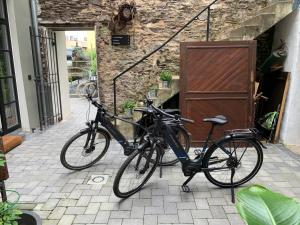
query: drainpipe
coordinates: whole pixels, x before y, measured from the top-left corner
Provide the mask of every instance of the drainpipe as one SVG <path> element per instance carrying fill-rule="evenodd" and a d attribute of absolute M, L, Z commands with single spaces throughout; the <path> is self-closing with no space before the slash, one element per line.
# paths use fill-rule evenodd
<path fill-rule="evenodd" d="M 47 126 L 47 112 L 46 105 L 45 88 L 45 84 L 43 74 L 42 64 L 40 48 L 39 35 L 38 29 L 37 12 L 37 4 L 36 0 L 30 0 L 31 15 L 34 40 L 36 56 L 37 70 L 40 81 L 41 98 L 42 108 L 42 118 L 44 119 L 44 123 L 45 129 Z M 41 126 L 41 130 L 43 129 Z"/>

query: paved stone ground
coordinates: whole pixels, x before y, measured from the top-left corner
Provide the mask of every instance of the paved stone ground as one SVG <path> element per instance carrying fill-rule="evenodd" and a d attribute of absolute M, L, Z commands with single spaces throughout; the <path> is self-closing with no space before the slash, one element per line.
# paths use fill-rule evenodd
<path fill-rule="evenodd" d="M 167 224 L 224 225 L 230 224 L 235 225 L 244 224 L 239 217 L 234 206 L 230 201 L 230 194 L 229 190 L 220 189 L 207 182 L 203 174 L 197 175 L 190 184 L 193 193 L 185 193 L 181 191 L 180 186 L 185 179 L 179 166 L 165 168 L 162 180 L 158 176 L 157 170 L 150 181 L 142 191 L 126 200 L 119 200 L 112 191 L 114 176 L 121 163 L 125 158 L 116 143 L 112 144 L 104 159 L 92 168 L 78 172 L 72 172 L 62 167 L 59 160 L 60 150 L 67 139 L 84 126 L 87 104 L 85 100 L 77 99 L 72 99 L 72 109 L 73 115 L 71 119 L 62 122 L 52 127 L 43 133 L 28 135 L 25 142 L 20 146 L 9 153 L 7 157 L 10 175 L 7 185 L 8 189 L 16 189 L 21 195 L 20 201 L 22 208 L 34 209 L 43 219 L 43 225 L 95 224 L 124 225 L 144 225 Z M 263 166 L 259 173 L 251 183 L 258 183 L 293 197 L 300 199 L 300 157 L 292 154 L 279 145 L 273 145 L 264 151 L 265 155 Z M 88 185 L 87 182 L 91 175 L 97 175 L 104 174 L 109 175 L 109 180 L 104 186 Z M 93 109 L 92 114 L 96 113 Z"/>

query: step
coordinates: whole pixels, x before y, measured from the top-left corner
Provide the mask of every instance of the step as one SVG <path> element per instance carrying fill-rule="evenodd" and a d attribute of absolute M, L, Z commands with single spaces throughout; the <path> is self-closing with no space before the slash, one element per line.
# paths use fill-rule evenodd
<path fill-rule="evenodd" d="M 291 1 L 278 1 L 266 7 L 259 11 L 257 15 L 243 22 L 241 27 L 238 28 L 231 31 L 230 30 L 229 36 L 226 40 L 251 40 L 253 39 L 273 26 L 282 19 L 290 13 L 291 13 L 293 9 L 293 5 Z"/>
<path fill-rule="evenodd" d="M 263 27 L 265 27 L 265 25 L 266 23 L 268 27 L 270 24 L 274 24 L 275 18 L 276 17 L 275 13 L 261 13 L 256 16 L 250 19 L 243 22 L 242 24 L 243 26 L 248 25 L 259 25 Z"/>
<path fill-rule="evenodd" d="M 230 37 L 242 36 L 243 37 L 247 36 L 248 37 L 256 37 L 259 33 L 260 35 L 261 29 L 259 25 L 248 25 L 246 26 L 240 27 L 230 32 Z"/>

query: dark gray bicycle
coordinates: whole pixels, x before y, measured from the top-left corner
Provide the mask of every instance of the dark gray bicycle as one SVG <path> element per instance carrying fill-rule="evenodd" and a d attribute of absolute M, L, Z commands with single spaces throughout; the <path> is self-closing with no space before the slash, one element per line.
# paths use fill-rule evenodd
<path fill-rule="evenodd" d="M 149 108 L 137 109 L 136 111 L 142 112 L 142 118 L 137 122 L 129 121 L 111 114 L 107 111 L 103 105 L 92 99 L 91 95 L 87 95 L 88 100 L 97 108 L 96 119 L 86 123 L 87 128 L 83 129 L 68 140 L 63 147 L 61 152 L 60 159 L 63 166 L 68 169 L 73 170 L 82 170 L 90 167 L 99 161 L 104 156 L 108 149 L 111 141 L 111 136 L 115 138 L 119 144 L 124 148 L 124 155 L 128 156 L 137 149 L 142 149 L 148 146 L 146 137 L 149 131 L 154 130 L 153 121 L 154 115 L 157 111 L 148 112 Z M 123 135 L 112 123 L 115 118 L 132 124 L 136 127 L 136 134 L 134 140 L 130 142 Z M 172 126 L 176 136 L 183 147 L 185 152 L 188 152 L 190 146 L 188 133 L 181 124 L 177 123 Z M 163 149 L 164 153 L 158 164 L 164 166 L 173 165 L 179 161 L 171 150 L 170 146 L 164 143 Z M 151 100 L 147 100 L 148 104 L 152 104 Z M 169 111 L 175 113 L 179 111 Z"/>
<path fill-rule="evenodd" d="M 258 132 L 254 129 L 248 129 L 228 131 L 226 135 L 218 141 L 214 141 L 212 138 L 213 131 L 215 126 L 219 126 L 227 123 L 227 119 L 223 116 L 203 119 L 204 121 L 213 124 L 203 148 L 195 151 L 197 156 L 192 160 L 184 150 L 172 128 L 174 124 L 185 122 L 193 123 L 193 121 L 169 114 L 152 105 L 149 108 L 149 113 L 156 112 L 154 121 L 155 127 L 146 137 L 148 141 L 145 148 L 134 151 L 121 166 L 115 178 L 113 188 L 115 195 L 121 198 L 126 198 L 139 191 L 150 178 L 158 165 L 159 159 L 163 153 L 162 146 L 165 141 L 170 146 L 181 163 L 183 174 L 188 177 L 182 186 L 182 190 L 186 192 L 191 191 L 187 185 L 197 173 L 204 172 L 207 179 L 213 184 L 223 188 L 231 188 L 233 198 L 231 198 L 234 203 L 234 188 L 247 182 L 255 176 L 261 167 L 263 160 L 263 153 L 262 149 L 263 145 L 260 141 Z M 163 133 L 163 139 L 159 134 Z"/>

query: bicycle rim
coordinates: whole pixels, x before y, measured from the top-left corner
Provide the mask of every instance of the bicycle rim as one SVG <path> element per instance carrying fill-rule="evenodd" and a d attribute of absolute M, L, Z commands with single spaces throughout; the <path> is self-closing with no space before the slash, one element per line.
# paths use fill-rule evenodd
<path fill-rule="evenodd" d="M 149 160 L 149 167 L 142 173 L 145 168 L 146 163 L 150 153 L 150 148 L 146 148 L 146 149 L 141 151 L 137 150 L 131 154 L 123 164 L 119 170 L 116 176 L 113 189 L 116 196 L 122 198 L 126 198 L 132 195 L 140 190 L 150 178 L 154 172 L 157 166 L 159 157 L 155 148 L 151 159 L 153 160 Z"/>
<path fill-rule="evenodd" d="M 99 132 L 96 133 L 95 140 L 93 145 L 90 144 L 91 140 L 88 141 L 88 147 L 84 148 L 88 138 L 88 136 L 91 131 L 87 130 L 86 131 L 79 133 L 71 138 L 66 144 L 63 148 L 61 155 L 61 161 L 64 166 L 69 169 L 74 170 L 81 170 L 90 167 L 102 158 L 106 152 L 108 148 L 109 144 L 109 139 L 105 133 Z"/>
<path fill-rule="evenodd" d="M 255 142 L 249 139 L 227 139 L 219 143 L 219 146 L 223 146 L 227 150 L 231 152 L 233 157 L 229 157 L 220 147 L 215 146 L 208 150 L 204 158 L 204 168 L 210 168 L 208 169 L 219 168 L 224 168 L 219 170 L 213 171 L 205 171 L 205 175 L 210 182 L 218 186 L 223 187 L 231 187 L 231 166 L 233 162 L 235 165 L 235 173 L 233 179 L 233 185 L 236 186 L 242 185 L 250 180 L 256 175 L 260 168 L 262 164 L 263 160 L 263 153 L 261 147 Z"/>

